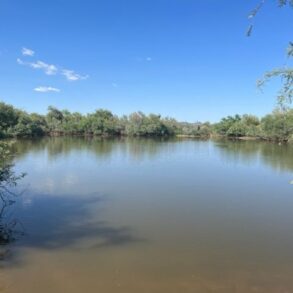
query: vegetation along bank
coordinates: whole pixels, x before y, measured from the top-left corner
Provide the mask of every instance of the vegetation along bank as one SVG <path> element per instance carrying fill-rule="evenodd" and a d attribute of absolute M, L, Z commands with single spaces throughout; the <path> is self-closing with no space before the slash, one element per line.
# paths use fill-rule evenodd
<path fill-rule="evenodd" d="M 49 135 L 53 136 L 66 135 L 101 136 L 171 136 L 194 137 L 208 138 L 218 136 L 239 139 L 259 139 L 280 142 L 289 142 L 293 143 L 293 109 L 281 110 L 276 110 L 260 119 L 253 115 L 239 115 L 224 117 L 220 122 L 212 124 L 208 122 L 203 123 L 199 122 L 192 123 L 184 122 L 180 122 L 173 118 L 165 118 L 160 115 L 152 114 L 147 115 L 141 112 L 137 112 L 119 117 L 108 110 L 100 109 L 92 113 L 84 115 L 76 112 L 72 113 L 66 110 L 60 110 L 54 107 L 50 106 L 46 115 L 42 115 L 35 113 L 28 113 L 24 111 L 7 104 L 0 102 L 0 138 L 19 137 L 35 137 Z"/>

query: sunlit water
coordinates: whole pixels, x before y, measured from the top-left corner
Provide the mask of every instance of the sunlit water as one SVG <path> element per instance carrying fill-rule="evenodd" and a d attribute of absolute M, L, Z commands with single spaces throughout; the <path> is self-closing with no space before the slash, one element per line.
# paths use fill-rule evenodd
<path fill-rule="evenodd" d="M 288 184 L 293 178 L 293 148 L 268 143 L 252 142 L 132 139 L 105 140 L 76 138 L 45 138 L 47 139 L 18 141 L 14 146 L 16 151 L 15 168 L 16 172 L 27 172 L 27 176 L 19 184 L 16 192 L 24 191 L 10 211 L 22 224 L 25 234 L 8 247 L 10 253 L 0 263 L 0 292 L 11 293 L 69 293 L 91 292 L 112 293 L 116 292 L 131 293 L 177 293 L 186 292 L 199 293 L 214 292 L 218 293 L 247 292 L 285 293 L 293 292 L 293 185 Z"/>

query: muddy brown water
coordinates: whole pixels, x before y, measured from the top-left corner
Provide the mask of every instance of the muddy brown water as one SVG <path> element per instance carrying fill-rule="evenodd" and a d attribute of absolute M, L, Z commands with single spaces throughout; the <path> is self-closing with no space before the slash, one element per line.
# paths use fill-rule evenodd
<path fill-rule="evenodd" d="M 117 292 L 130 293 L 145 292 L 150 293 L 213 292 L 217 293 L 248 292 L 284 293 L 293 292 L 293 185 L 288 184 L 293 178 L 293 147 L 250 141 L 244 142 L 184 140 L 49 138 L 34 140 L 20 140 L 15 145 L 15 172 L 27 172 L 27 176 L 17 186 L 17 192 L 24 191 L 13 207 L 13 214 L 22 224 L 25 234 L 6 247 L 9 253 L 0 263 L 0 292 L 9 293 L 69 293 L 91 292 L 112 293 Z"/>

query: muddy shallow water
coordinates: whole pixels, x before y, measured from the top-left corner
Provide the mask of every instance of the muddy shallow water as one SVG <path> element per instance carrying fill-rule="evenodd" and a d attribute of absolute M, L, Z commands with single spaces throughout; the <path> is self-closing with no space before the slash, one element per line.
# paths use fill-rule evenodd
<path fill-rule="evenodd" d="M 151 292 L 155 293 L 208 292 L 226 293 L 239 292 L 293 292 L 293 185 L 288 184 L 293 178 L 293 147 L 250 141 L 244 142 L 183 140 L 122 139 L 46 138 L 37 140 L 22 140 L 13 145 L 16 153 L 15 168 L 17 172 L 27 172 L 27 176 L 19 183 L 16 192 L 25 191 L 18 198 L 11 212 L 22 224 L 25 234 L 7 247 L 8 253 L 6 258 L 0 262 L 0 292 L 11 293 L 83 292 L 124 293 Z"/>

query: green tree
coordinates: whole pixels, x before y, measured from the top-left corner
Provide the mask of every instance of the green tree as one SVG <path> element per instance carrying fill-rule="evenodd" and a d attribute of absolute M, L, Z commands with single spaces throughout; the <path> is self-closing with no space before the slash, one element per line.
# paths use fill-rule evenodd
<path fill-rule="evenodd" d="M 104 109 L 100 109 L 95 111 L 95 113 L 89 115 L 88 117 L 89 121 L 88 120 L 88 125 L 90 128 L 92 133 L 96 135 L 113 135 L 118 134 L 117 125 L 118 127 L 118 118 L 111 113 L 110 111 Z"/>
<path fill-rule="evenodd" d="M 292 138 L 293 130 L 293 110 L 289 110 L 285 112 L 278 110 L 277 110 L 270 114 L 265 116 L 261 121 L 262 132 L 264 137 L 264 138 L 277 141 L 288 141 Z"/>
<path fill-rule="evenodd" d="M 2 136 L 2 138 L 8 134 L 10 128 L 14 127 L 17 124 L 18 120 L 18 115 L 13 106 L 5 104 L 6 103 L 0 102 L 0 139 Z"/>
<path fill-rule="evenodd" d="M 246 124 L 241 120 L 240 121 L 236 121 L 228 130 L 226 134 L 227 136 L 234 137 L 241 137 L 246 136 L 247 132 L 248 132 L 248 128 Z"/>
<path fill-rule="evenodd" d="M 219 123 L 215 124 L 215 130 L 218 134 L 223 135 L 227 135 L 228 132 L 231 127 L 236 123 L 241 121 L 241 119 L 240 115 L 236 114 L 235 116 L 228 116 L 222 119 Z"/>
<path fill-rule="evenodd" d="M 46 117 L 49 130 L 49 131 L 54 132 L 61 132 L 62 130 L 62 124 L 64 117 L 63 113 L 59 110 L 56 108 L 52 106 L 49 106 L 48 108 L 48 112 Z"/>
<path fill-rule="evenodd" d="M 18 119 L 17 123 L 14 127 L 10 128 L 10 134 L 11 136 L 20 137 L 29 137 L 42 136 L 45 134 L 46 130 L 46 123 L 44 117 L 40 115 L 33 113 L 34 114 L 29 114 L 23 111 L 18 111 Z"/>

